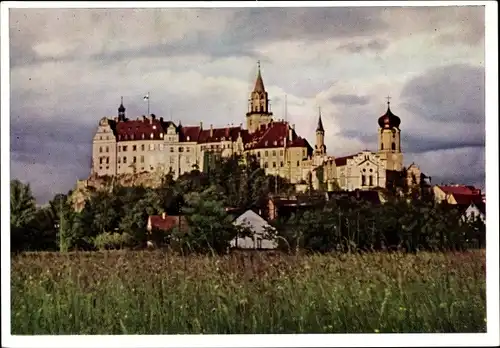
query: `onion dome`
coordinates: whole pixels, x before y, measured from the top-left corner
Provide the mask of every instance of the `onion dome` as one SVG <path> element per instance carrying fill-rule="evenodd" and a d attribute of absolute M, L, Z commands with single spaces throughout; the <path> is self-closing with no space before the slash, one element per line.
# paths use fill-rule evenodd
<path fill-rule="evenodd" d="M 121 103 L 118 109 L 119 114 L 120 113 L 124 113 L 126 109 L 125 108 L 123 104 L 123 97 L 121 97 Z"/>
<path fill-rule="evenodd" d="M 390 109 L 390 102 L 388 101 L 387 103 L 388 105 L 386 113 L 380 117 L 379 116 L 378 123 L 380 127 L 381 128 L 386 129 L 399 128 L 399 126 L 401 122 L 400 118 L 398 116 L 394 115 Z"/>

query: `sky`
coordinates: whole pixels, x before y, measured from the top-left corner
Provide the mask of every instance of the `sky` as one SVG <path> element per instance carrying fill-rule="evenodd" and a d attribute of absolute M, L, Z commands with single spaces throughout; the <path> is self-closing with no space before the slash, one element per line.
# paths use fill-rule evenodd
<path fill-rule="evenodd" d="M 101 117 L 115 117 L 122 95 L 128 118 L 134 119 L 148 112 L 143 97 L 149 91 L 151 113 L 186 125 L 223 126 L 244 124 L 249 94 L 254 84 L 259 60 L 275 119 L 285 119 L 285 94 L 287 102 L 287 120 L 314 146 L 314 135 L 320 106 L 328 154 L 337 157 L 349 155 L 365 149 L 377 150 L 377 118 L 386 112 L 386 95 L 391 97 L 391 110 L 401 118 L 402 146 L 405 166 L 415 162 L 435 183 L 459 183 L 475 185 L 485 189 L 485 73 L 484 6 L 448 6 L 441 7 L 220 8 L 104 9 L 10 9 L 10 107 L 11 177 L 30 183 L 38 203 L 44 203 L 60 192 L 66 193 L 75 186 L 77 179 L 85 179 L 90 173 L 92 138 Z"/>

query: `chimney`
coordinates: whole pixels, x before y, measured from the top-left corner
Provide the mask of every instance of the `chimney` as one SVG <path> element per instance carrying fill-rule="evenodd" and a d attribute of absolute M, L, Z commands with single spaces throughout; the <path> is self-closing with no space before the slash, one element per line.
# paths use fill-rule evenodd
<path fill-rule="evenodd" d="M 225 130 L 225 137 L 229 137 L 229 129 L 228 126 Z"/>
<path fill-rule="evenodd" d="M 240 123 L 240 128 L 243 128 L 243 123 Z"/>
<path fill-rule="evenodd" d="M 210 128 L 210 137 L 213 137 L 213 126 L 211 123 Z"/>
<path fill-rule="evenodd" d="M 203 122 L 200 122 L 200 129 L 203 129 Z"/>
<path fill-rule="evenodd" d="M 293 129 L 291 128 L 289 128 L 289 141 L 292 141 L 293 139 Z"/>
<path fill-rule="evenodd" d="M 164 120 L 163 117 L 160 117 L 160 121 L 162 124 Z"/>
<path fill-rule="evenodd" d="M 142 115 L 142 121 L 145 122 L 146 120 L 146 116 L 144 115 Z"/>
<path fill-rule="evenodd" d="M 162 214 L 162 218 L 164 221 L 166 217 L 166 213 L 164 211 Z"/>
<path fill-rule="evenodd" d="M 295 130 L 295 124 L 292 124 L 292 129 Z"/>

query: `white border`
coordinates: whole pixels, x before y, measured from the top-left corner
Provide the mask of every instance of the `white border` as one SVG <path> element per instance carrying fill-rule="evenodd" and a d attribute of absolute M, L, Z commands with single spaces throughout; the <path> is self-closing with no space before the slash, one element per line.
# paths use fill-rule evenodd
<path fill-rule="evenodd" d="M 445 1 L 362 1 L 358 2 L 344 1 L 332 2 L 328 1 L 296 2 L 281 1 L 257 2 L 208 2 L 1 2 L 1 9 L 1 61 L 1 186 L 2 209 L 1 214 L 1 239 L 2 251 L 1 255 L 2 283 L 1 293 L 2 307 L 2 346 L 15 347 L 85 347 L 93 346 L 110 347 L 244 347 L 254 346 L 259 347 L 286 346 L 294 347 L 311 346 L 388 346 L 496 346 L 500 344 L 499 331 L 499 266 L 498 169 L 498 30 L 497 2 Z M 76 339 L 72 336 L 11 336 L 10 331 L 10 242 L 9 210 L 10 154 L 10 109 L 9 56 L 9 8 L 108 8 L 211 7 L 311 7 L 412 6 L 456 6 L 459 5 L 485 5 L 486 86 L 486 182 L 488 206 L 487 211 L 487 334 L 390 334 L 286 335 L 186 335 L 164 336 L 80 336 Z"/>

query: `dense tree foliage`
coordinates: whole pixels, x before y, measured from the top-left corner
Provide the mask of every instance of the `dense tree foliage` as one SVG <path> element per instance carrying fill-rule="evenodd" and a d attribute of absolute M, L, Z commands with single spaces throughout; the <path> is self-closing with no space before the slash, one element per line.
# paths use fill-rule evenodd
<path fill-rule="evenodd" d="M 209 170 L 201 171 L 196 168 L 174 180 L 170 174 L 165 175 L 160 186 L 156 188 L 136 187 L 122 187 L 111 179 L 104 190 L 94 192 L 86 201 L 83 211 L 75 212 L 69 200 L 69 195 L 58 194 L 45 207 L 37 208 L 29 186 L 15 180 L 11 182 L 11 230 L 12 250 L 87 250 L 135 247 L 145 247 L 147 240 L 153 240 L 157 245 L 174 243 L 182 252 L 226 252 L 230 239 L 249 232 L 235 228 L 232 223 L 234 216 L 229 216 L 226 208 L 250 209 L 266 211 L 270 194 L 288 194 L 294 191 L 294 186 L 281 177 L 267 176 L 255 157 L 250 156 L 213 159 Z M 476 248 L 485 246 L 485 227 L 483 222 L 477 219 L 469 221 L 462 220 L 463 213 L 454 206 L 436 203 L 422 185 L 406 185 L 401 178 L 395 177 L 395 186 L 386 191 L 389 200 L 385 203 L 376 205 L 350 198 L 336 198 L 316 207 L 301 211 L 273 222 L 280 244 L 285 250 L 294 251 L 301 249 L 319 252 L 364 250 L 403 249 L 408 251 Z M 164 212 L 168 215 L 184 215 L 189 227 L 185 229 L 175 228 L 170 235 L 158 230 L 147 233 L 148 215 L 159 215 Z"/>

